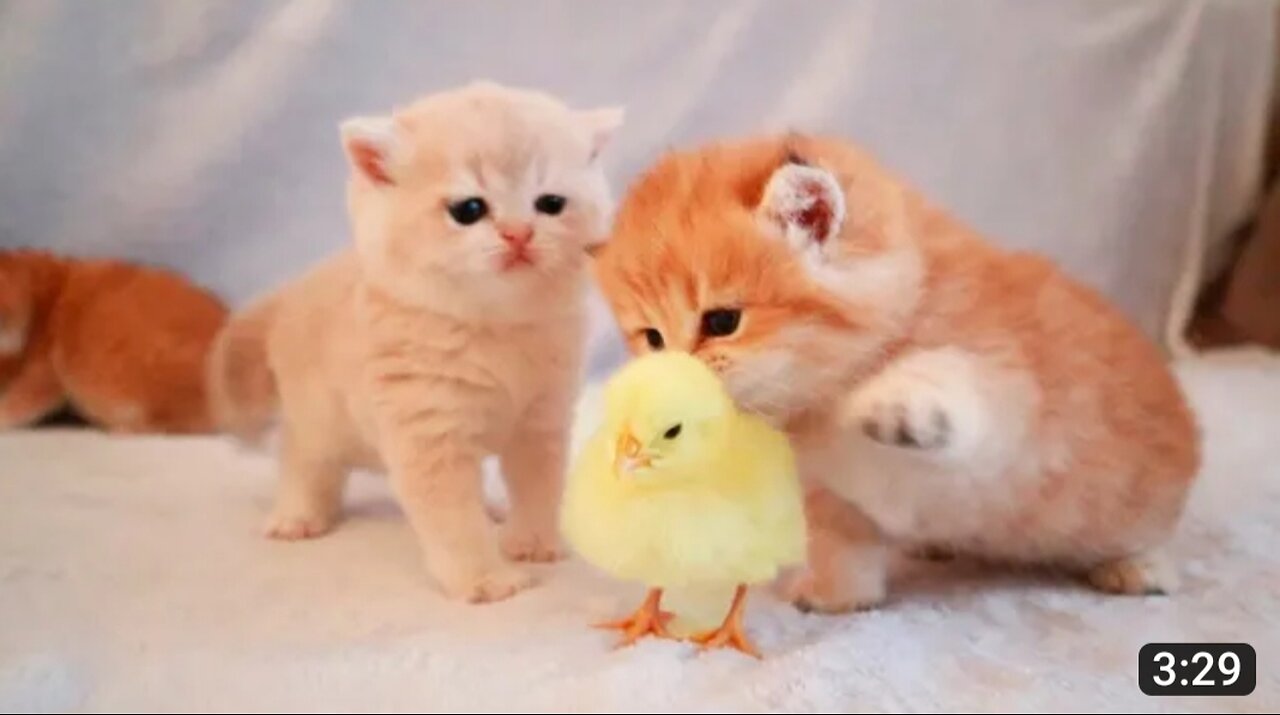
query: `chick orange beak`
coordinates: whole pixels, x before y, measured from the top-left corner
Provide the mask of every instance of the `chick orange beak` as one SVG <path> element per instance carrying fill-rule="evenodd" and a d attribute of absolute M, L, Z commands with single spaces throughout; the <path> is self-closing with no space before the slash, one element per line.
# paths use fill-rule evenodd
<path fill-rule="evenodd" d="M 617 475 L 629 474 L 637 468 L 649 466 L 651 460 L 646 456 L 641 456 L 641 444 L 628 430 L 624 430 L 618 439 L 616 448 L 614 468 Z"/>

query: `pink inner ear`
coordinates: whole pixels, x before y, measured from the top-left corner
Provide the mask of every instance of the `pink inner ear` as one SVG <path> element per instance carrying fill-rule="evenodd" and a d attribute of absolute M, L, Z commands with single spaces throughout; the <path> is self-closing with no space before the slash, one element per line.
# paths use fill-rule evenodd
<path fill-rule="evenodd" d="M 819 244 L 824 243 L 829 236 L 834 216 L 830 201 L 826 195 L 826 189 L 821 182 L 805 178 L 796 188 L 797 194 L 804 199 L 805 206 L 789 212 L 786 218 L 788 222 L 804 227 Z"/>
<path fill-rule="evenodd" d="M 392 185 L 393 181 L 383 168 L 383 158 L 377 149 L 366 143 L 356 141 L 350 144 L 349 149 L 352 160 L 359 170 L 375 183 L 383 185 Z"/>

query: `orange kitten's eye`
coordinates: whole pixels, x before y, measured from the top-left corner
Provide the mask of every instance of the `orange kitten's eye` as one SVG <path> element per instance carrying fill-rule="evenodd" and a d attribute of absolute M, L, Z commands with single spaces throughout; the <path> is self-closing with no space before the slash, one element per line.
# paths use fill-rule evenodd
<path fill-rule="evenodd" d="M 742 311 L 738 309 L 715 309 L 704 312 L 701 322 L 701 334 L 706 337 L 723 337 L 731 335 L 738 329 Z"/>
<path fill-rule="evenodd" d="M 648 328 L 643 331 L 647 343 L 652 350 L 661 350 L 666 346 L 662 334 L 657 330 L 652 328 Z"/>

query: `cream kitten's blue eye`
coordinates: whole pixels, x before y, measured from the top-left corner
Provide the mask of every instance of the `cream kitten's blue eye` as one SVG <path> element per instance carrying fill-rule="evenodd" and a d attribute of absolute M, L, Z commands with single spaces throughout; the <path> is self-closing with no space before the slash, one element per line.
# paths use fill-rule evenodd
<path fill-rule="evenodd" d="M 534 204 L 535 210 L 546 215 L 555 216 L 562 212 L 567 202 L 566 198 L 562 196 L 553 194 L 544 194 L 537 197 Z"/>
<path fill-rule="evenodd" d="M 484 199 L 477 197 L 471 197 L 454 202 L 447 207 L 452 218 L 461 225 L 466 226 L 474 224 L 488 215 L 489 209 Z"/>

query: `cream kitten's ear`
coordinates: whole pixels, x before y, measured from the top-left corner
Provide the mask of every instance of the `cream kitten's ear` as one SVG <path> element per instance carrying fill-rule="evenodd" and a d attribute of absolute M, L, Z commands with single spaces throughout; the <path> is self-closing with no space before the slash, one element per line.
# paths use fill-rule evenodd
<path fill-rule="evenodd" d="M 623 123 L 625 118 L 625 109 L 621 107 L 609 107 L 578 112 L 590 141 L 591 151 L 590 158 L 593 162 L 609 143 Z"/>
<path fill-rule="evenodd" d="M 356 117 L 344 121 L 340 128 L 343 146 L 352 167 L 375 185 L 387 186 L 395 184 L 395 161 L 398 144 L 397 131 L 392 117 Z"/>
<path fill-rule="evenodd" d="M 833 174 L 826 170 L 806 163 L 797 157 L 793 157 L 774 172 L 767 184 L 757 210 L 757 216 L 769 229 L 784 238 L 793 250 L 823 256 L 823 249 L 840 231 L 846 216 L 845 200 L 843 190 Z"/>

